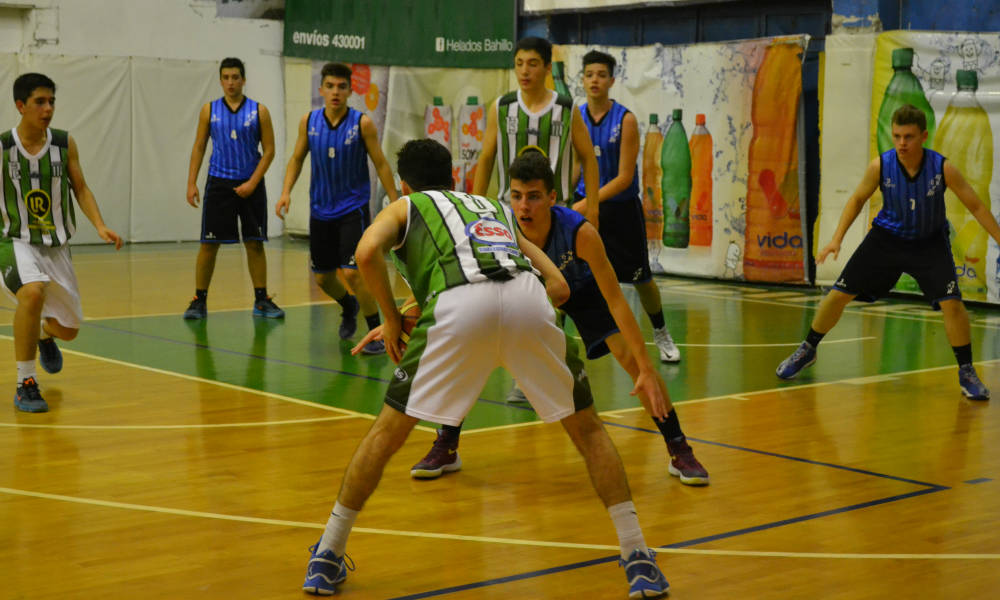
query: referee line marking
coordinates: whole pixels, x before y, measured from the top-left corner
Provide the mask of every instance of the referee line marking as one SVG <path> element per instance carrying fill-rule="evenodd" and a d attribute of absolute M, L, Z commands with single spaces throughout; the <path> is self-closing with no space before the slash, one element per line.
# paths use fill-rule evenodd
<path fill-rule="evenodd" d="M 235 515 L 112 501 L 0 487 L 0 493 L 16 496 L 144 512 L 257 524 L 323 530 L 326 524 Z M 1000 560 L 1000 554 L 978 554 L 854 553 L 826 553 L 704 549 L 673 547 L 652 548 L 658 553 L 727 556 L 805 558 L 828 559 L 832 558 L 847 559 L 932 560 Z M 354 527 L 352 533 L 433 539 L 552 548 L 609 551 L 617 552 L 621 549 L 617 545 L 573 543 L 553 541 L 466 535 L 378 528 Z"/>

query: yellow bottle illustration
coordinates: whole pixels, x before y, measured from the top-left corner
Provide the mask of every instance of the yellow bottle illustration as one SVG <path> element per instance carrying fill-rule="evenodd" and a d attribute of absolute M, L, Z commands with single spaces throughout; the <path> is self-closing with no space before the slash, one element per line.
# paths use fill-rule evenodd
<path fill-rule="evenodd" d="M 976 99 L 978 77 L 975 71 L 959 70 L 956 77 L 957 91 L 952 98 L 935 134 L 933 148 L 947 158 L 962 174 L 980 199 L 990 208 L 989 189 L 992 177 L 993 157 L 993 137 L 988 115 Z M 985 264 L 988 236 L 986 232 L 964 206 L 950 188 L 945 194 L 947 217 L 955 234 L 952 239 L 952 248 L 960 290 L 965 297 L 972 300 L 985 300 L 988 271 Z"/>

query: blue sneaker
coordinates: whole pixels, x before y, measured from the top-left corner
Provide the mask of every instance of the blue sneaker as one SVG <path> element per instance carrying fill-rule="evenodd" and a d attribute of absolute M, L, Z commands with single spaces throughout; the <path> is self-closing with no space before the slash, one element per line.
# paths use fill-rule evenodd
<path fill-rule="evenodd" d="M 351 307 L 342 307 L 342 320 L 339 329 L 339 334 L 342 339 L 349 339 L 354 336 L 357 328 L 357 316 L 360 310 L 360 305 L 353 296 L 349 296 L 351 299 Z"/>
<path fill-rule="evenodd" d="M 253 311 L 253 316 L 276 319 L 281 319 L 285 317 L 285 312 L 274 303 L 271 297 L 267 297 L 262 300 L 255 301 Z"/>
<path fill-rule="evenodd" d="M 48 405 L 42 397 L 39 390 L 36 380 L 32 377 L 28 377 L 21 382 L 17 387 L 14 399 L 14 403 L 17 409 L 24 412 L 39 413 L 48 411 Z"/>
<path fill-rule="evenodd" d="M 199 320 L 207 317 L 207 312 L 206 301 L 195 297 L 190 302 L 189 306 L 183 314 L 183 318 L 187 320 Z"/>
<path fill-rule="evenodd" d="M 969 364 L 960 366 L 959 371 L 959 382 L 961 390 L 964 396 L 973 400 L 989 400 L 990 396 L 989 390 L 982 382 L 979 378 L 973 365 Z"/>
<path fill-rule="evenodd" d="M 385 349 L 384 340 L 373 340 L 362 348 L 361 353 L 367 355 L 376 355 L 385 354 L 386 350 Z"/>
<path fill-rule="evenodd" d="M 654 598 L 666 594 L 669 588 L 669 584 L 655 562 L 655 553 L 651 550 L 645 553 L 637 549 L 629 556 L 628 560 L 619 560 L 619 564 L 625 568 L 626 576 L 629 583 L 629 598 L 633 599 L 644 598 Z"/>
<path fill-rule="evenodd" d="M 317 554 L 319 543 L 310 547 L 311 557 L 307 567 L 307 572 L 303 587 L 304 592 L 316 595 L 332 595 L 336 593 L 336 586 L 345 580 L 347 570 L 356 570 L 352 560 L 349 566 L 345 561 L 346 555 L 338 558 L 331 550 L 326 550 Z"/>
<path fill-rule="evenodd" d="M 58 373 L 63 368 L 63 359 L 62 354 L 55 341 L 55 338 L 47 338 L 45 339 L 40 339 L 38 343 L 39 357 L 39 363 L 46 372 L 52 374 Z"/>
<path fill-rule="evenodd" d="M 790 380 L 797 376 L 801 370 L 813 364 L 816 360 L 816 349 L 807 342 L 803 341 L 801 345 L 787 358 L 777 367 L 776 374 L 780 379 Z"/>

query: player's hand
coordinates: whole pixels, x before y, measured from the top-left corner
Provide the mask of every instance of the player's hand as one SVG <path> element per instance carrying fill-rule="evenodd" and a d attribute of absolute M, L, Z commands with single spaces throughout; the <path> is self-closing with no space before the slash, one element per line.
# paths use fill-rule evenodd
<path fill-rule="evenodd" d="M 237 187 L 233 188 L 235 193 L 242 198 L 248 198 L 254 191 L 256 186 L 249 183 L 249 181 L 243 183 Z"/>
<path fill-rule="evenodd" d="M 277 216 L 283 220 L 289 209 L 290 203 L 290 198 L 287 194 L 282 194 L 282 195 L 275 205 L 275 211 Z"/>
<path fill-rule="evenodd" d="M 828 255 L 832 254 L 835 261 L 839 255 L 840 247 L 840 242 L 831 241 L 817 254 L 816 261 L 817 264 L 822 264 Z"/>
<path fill-rule="evenodd" d="M 356 355 L 360 353 L 364 346 L 372 341 L 383 340 L 382 325 L 379 325 L 368 332 L 356 346 L 351 349 L 351 354 Z"/>
<path fill-rule="evenodd" d="M 109 228 L 102 226 L 97 229 L 98 234 L 101 239 L 109 243 L 113 243 L 115 245 L 115 249 L 118 250 L 123 246 L 123 240 L 119 235 Z"/>
<path fill-rule="evenodd" d="M 658 381 L 658 375 L 649 369 L 641 369 L 630 394 L 634 396 L 641 394 L 649 401 L 649 409 L 651 416 L 658 420 L 662 420 L 666 418 L 667 414 L 667 404 L 668 398 L 665 398 Z"/>
<path fill-rule="evenodd" d="M 386 351 L 389 357 L 395 364 L 399 364 L 406 347 L 401 341 L 400 336 L 402 328 L 402 318 L 398 310 L 391 314 L 385 315 L 384 321 L 381 326 L 382 332 L 382 337 Z"/>
<path fill-rule="evenodd" d="M 189 183 L 187 191 L 187 201 L 192 207 L 198 208 L 200 199 L 198 190 L 196 185 Z"/>

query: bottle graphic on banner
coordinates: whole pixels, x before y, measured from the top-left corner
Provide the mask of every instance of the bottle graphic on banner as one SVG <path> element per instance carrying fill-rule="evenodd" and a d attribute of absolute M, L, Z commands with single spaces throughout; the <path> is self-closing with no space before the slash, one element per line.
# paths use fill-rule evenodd
<path fill-rule="evenodd" d="M 744 276 L 747 280 L 778 282 L 803 280 L 804 245 L 799 207 L 799 160 L 797 123 L 801 94 L 801 61 L 802 47 L 797 43 L 777 40 L 768 46 L 756 75 L 751 99 L 751 118 L 753 133 L 749 148 L 744 265 Z"/>
<path fill-rule="evenodd" d="M 476 167 L 482 147 L 483 132 L 485 128 L 485 109 L 483 105 L 479 104 L 477 96 L 469 96 L 466 103 L 461 107 L 459 115 L 459 159 L 462 165 L 463 185 L 456 188 L 471 193 L 476 171 Z"/>
<path fill-rule="evenodd" d="M 713 222 L 712 197 L 713 140 L 706 126 L 706 118 L 704 114 L 696 114 L 695 126 L 689 141 L 691 160 L 691 175 L 690 246 L 711 246 Z"/>
<path fill-rule="evenodd" d="M 926 143 L 929 147 L 933 142 L 935 131 L 935 116 L 918 78 L 911 72 L 914 52 L 912 48 L 898 48 L 892 51 L 892 65 L 894 73 L 886 89 L 878 114 L 877 135 L 878 153 L 883 153 L 893 148 L 891 121 L 893 113 L 901 106 L 911 104 L 926 114 L 928 138 Z"/>
<path fill-rule="evenodd" d="M 657 260 L 661 246 L 661 237 L 663 229 L 663 217 L 661 184 L 662 172 L 659 160 L 663 138 L 661 131 L 658 125 L 658 115 L 654 113 L 649 115 L 649 125 L 644 141 L 642 162 L 643 209 L 644 213 L 647 243 L 651 267 L 654 272 L 663 272 L 664 270 Z"/>
<path fill-rule="evenodd" d="M 673 109 L 672 121 L 664 137 L 660 157 L 660 165 L 662 170 L 661 187 L 664 226 L 662 236 L 663 245 L 667 247 L 687 248 L 689 240 L 689 208 L 691 192 L 691 155 L 687 137 L 682 122 L 682 109 Z"/>
<path fill-rule="evenodd" d="M 565 81 L 565 64 L 561 61 L 556 61 L 552 63 L 552 69 L 551 73 L 553 81 L 554 90 L 559 94 L 567 96 L 572 98 L 572 95 Z"/>
<path fill-rule="evenodd" d="M 451 152 L 451 127 L 452 123 L 451 106 L 445 106 L 441 97 L 433 97 L 433 105 L 428 105 L 425 110 L 424 125 L 424 131 L 427 138 L 437 141 Z"/>
<path fill-rule="evenodd" d="M 936 132 L 933 148 L 948 158 L 964 176 L 979 198 L 990 208 L 989 188 L 992 179 L 993 159 L 993 142 L 989 116 L 976 99 L 978 76 L 976 71 L 959 70 L 956 77 L 957 91 L 952 98 Z M 960 290 L 970 300 L 986 300 L 986 282 L 989 272 L 985 264 L 988 236 L 986 232 L 949 188 L 945 194 L 947 216 L 953 231 L 952 248 Z"/>

